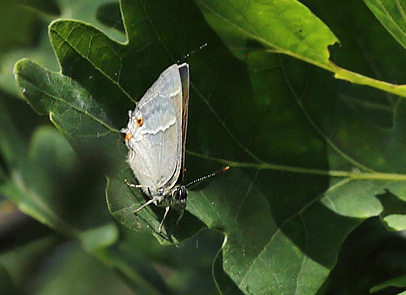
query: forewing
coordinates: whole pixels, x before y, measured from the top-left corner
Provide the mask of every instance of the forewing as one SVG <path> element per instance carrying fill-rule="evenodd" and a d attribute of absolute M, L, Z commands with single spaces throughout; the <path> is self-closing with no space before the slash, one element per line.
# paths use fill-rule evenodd
<path fill-rule="evenodd" d="M 180 174 L 182 158 L 182 118 L 183 114 L 182 105 L 182 85 L 179 70 L 177 65 L 173 65 L 163 72 L 158 79 L 145 94 L 138 104 L 133 113 L 135 123 L 138 117 L 142 117 L 143 122 L 142 126 L 137 126 L 133 124 L 134 128 L 131 132 L 133 136 L 129 143 L 130 151 L 128 160 L 131 167 L 140 184 L 150 188 L 152 193 L 161 188 L 165 190 L 172 188 L 175 184 Z"/>

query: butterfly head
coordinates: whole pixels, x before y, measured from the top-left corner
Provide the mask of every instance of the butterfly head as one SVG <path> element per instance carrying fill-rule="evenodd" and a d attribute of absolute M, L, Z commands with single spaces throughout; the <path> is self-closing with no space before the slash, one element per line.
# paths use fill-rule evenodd
<path fill-rule="evenodd" d="M 182 185 L 177 185 L 171 189 L 171 207 L 175 208 L 179 210 L 184 210 L 186 207 L 188 193 L 186 188 Z"/>

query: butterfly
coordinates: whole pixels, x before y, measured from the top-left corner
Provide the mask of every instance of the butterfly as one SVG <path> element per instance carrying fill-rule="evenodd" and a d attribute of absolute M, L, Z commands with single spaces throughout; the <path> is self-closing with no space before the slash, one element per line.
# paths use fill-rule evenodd
<path fill-rule="evenodd" d="M 172 65 L 162 72 L 154 84 L 149 88 L 133 110 L 128 112 L 129 120 L 127 126 L 120 131 L 125 135 L 125 143 L 128 149 L 127 161 L 138 181 L 138 186 L 127 182 L 127 185 L 141 189 L 150 199 L 133 212 L 137 213 L 152 203 L 166 209 L 158 230 L 160 233 L 167 214 L 171 208 L 181 211 L 180 220 L 186 207 L 188 192 L 186 188 L 190 185 L 209 177 L 214 176 L 217 172 L 198 179 L 186 185 L 182 185 L 184 175 L 185 149 L 188 120 L 189 88 L 189 66 L 186 62 L 180 65 Z M 220 172 L 228 170 L 228 166 Z"/>

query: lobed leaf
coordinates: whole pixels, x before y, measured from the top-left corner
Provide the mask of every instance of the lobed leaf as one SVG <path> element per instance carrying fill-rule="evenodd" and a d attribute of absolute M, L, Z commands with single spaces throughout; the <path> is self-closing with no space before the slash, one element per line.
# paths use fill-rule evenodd
<path fill-rule="evenodd" d="M 53 22 L 50 27 L 50 39 L 61 67 L 62 73 L 50 72 L 25 59 L 16 64 L 17 80 L 26 98 L 37 112 L 50 114 L 51 119 L 86 160 L 93 157 L 100 162 L 100 169 L 108 176 L 107 201 L 110 211 L 115 218 L 130 229 L 153 232 L 162 242 L 177 243 L 197 232 L 203 225 L 223 233 L 225 237 L 221 255 L 216 259 L 215 274 L 219 287 L 225 293 L 238 287 L 244 294 L 315 294 L 323 284 L 336 262 L 341 245 L 351 231 L 367 218 L 387 212 L 394 203 L 384 192 L 390 192 L 400 203 L 405 201 L 405 161 L 403 155 L 405 143 L 405 102 L 400 100 L 378 109 L 375 117 L 363 116 L 372 108 L 368 103 L 357 109 L 353 102 L 363 102 L 364 90 L 357 87 L 348 87 L 326 75 L 324 71 L 276 54 L 284 53 L 325 68 L 330 66 L 327 47 L 337 40 L 329 29 L 304 6 L 295 1 L 237 1 L 231 2 L 197 1 L 209 22 L 226 44 L 251 45 L 253 40 L 270 50 L 248 50 L 242 60 L 235 57 L 207 24 L 199 10 L 190 2 L 131 1 L 123 0 L 121 6 L 127 39 L 124 43 L 112 39 L 91 25 L 79 21 L 61 20 Z M 188 180 L 207 174 L 224 165 L 232 166 L 230 171 L 190 190 L 186 217 L 176 226 L 177 213 L 172 211 L 161 234 L 157 230 L 163 211 L 159 208 L 151 207 L 134 216 L 133 211 L 146 201 L 141 193 L 126 186 L 123 179 L 135 180 L 125 162 L 125 148 L 118 130 L 126 124 L 128 111 L 164 69 L 204 43 L 208 46 L 190 56 L 191 88 L 186 166 Z M 393 119 L 393 125 L 385 128 L 373 118 L 388 115 Z"/>

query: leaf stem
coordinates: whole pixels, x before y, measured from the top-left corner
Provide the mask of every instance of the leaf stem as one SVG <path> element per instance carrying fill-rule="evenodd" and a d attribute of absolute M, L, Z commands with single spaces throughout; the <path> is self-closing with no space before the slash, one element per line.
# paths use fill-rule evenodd
<path fill-rule="evenodd" d="M 332 66 L 332 72 L 334 72 L 334 77 L 338 79 L 345 80 L 357 84 L 373 87 L 384 91 L 390 93 L 401 96 L 402 97 L 406 97 L 406 85 L 398 85 L 374 79 L 345 69 L 338 66 L 331 62 Z"/>
<path fill-rule="evenodd" d="M 341 178 L 348 178 L 356 180 L 383 180 L 402 181 L 406 181 L 406 174 L 389 173 L 373 172 L 363 172 L 359 170 L 350 171 L 328 170 L 309 168 L 299 167 L 284 165 L 273 164 L 265 162 L 258 163 L 240 162 L 203 155 L 202 154 L 187 150 L 187 154 L 201 158 L 222 163 L 231 167 L 240 168 L 249 168 L 278 171 L 303 174 L 317 175 Z"/>

